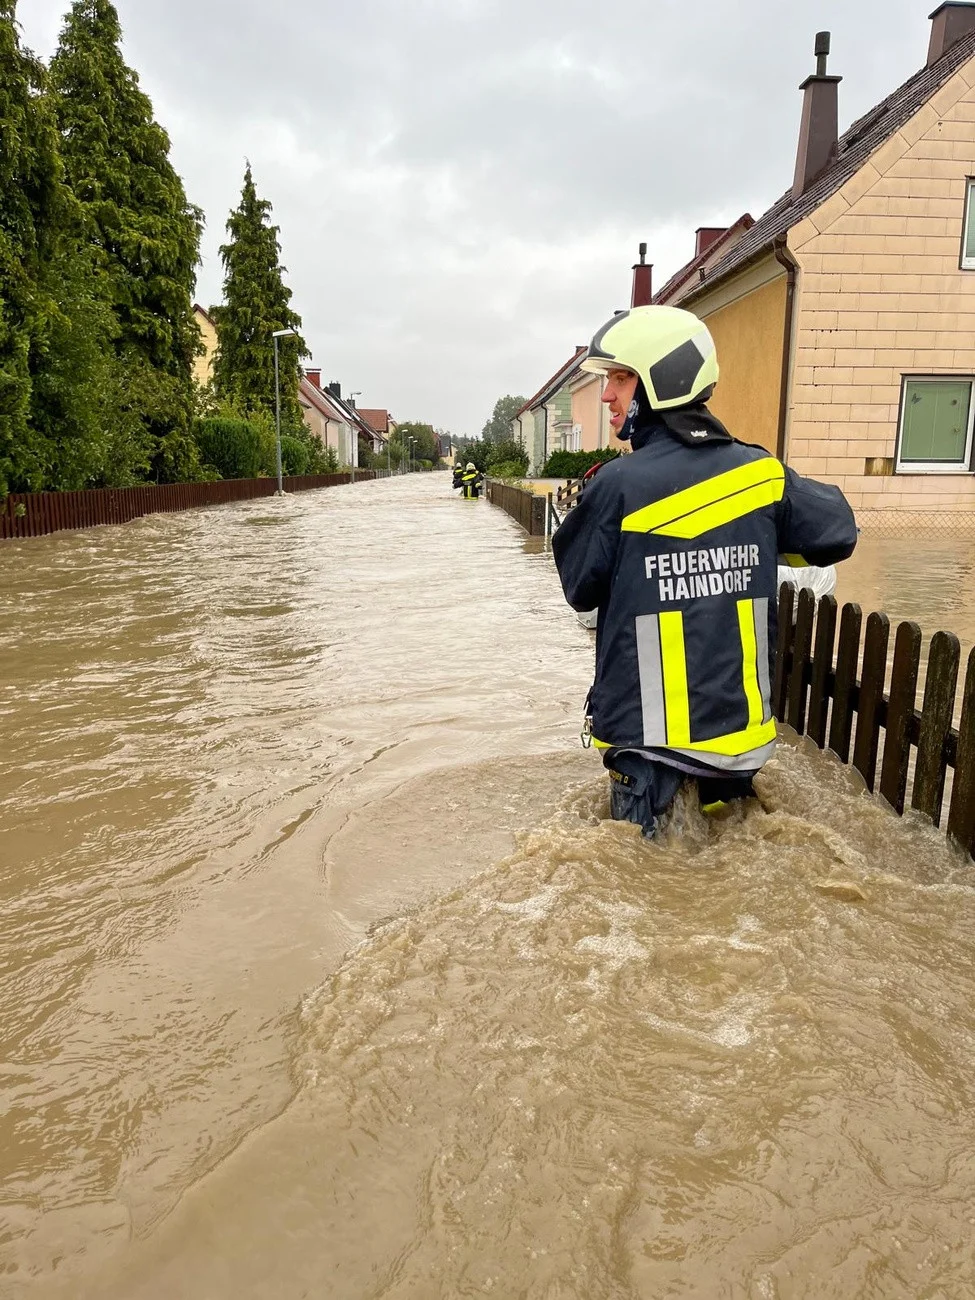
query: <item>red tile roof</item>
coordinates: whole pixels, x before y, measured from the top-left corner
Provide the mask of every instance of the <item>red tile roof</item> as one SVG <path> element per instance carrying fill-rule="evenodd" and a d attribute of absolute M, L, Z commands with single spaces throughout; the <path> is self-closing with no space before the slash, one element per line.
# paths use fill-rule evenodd
<path fill-rule="evenodd" d="M 696 256 L 676 273 L 653 297 L 654 304 L 666 304 L 672 295 L 687 282 L 692 280 L 695 273 L 718 253 L 720 249 L 732 242 L 734 236 L 747 231 L 756 223 L 749 213 L 744 214 L 706 247 L 700 255 Z"/>
<path fill-rule="evenodd" d="M 356 408 L 359 415 L 374 431 L 385 435 L 388 431 L 390 420 L 389 412 L 384 409 Z"/>

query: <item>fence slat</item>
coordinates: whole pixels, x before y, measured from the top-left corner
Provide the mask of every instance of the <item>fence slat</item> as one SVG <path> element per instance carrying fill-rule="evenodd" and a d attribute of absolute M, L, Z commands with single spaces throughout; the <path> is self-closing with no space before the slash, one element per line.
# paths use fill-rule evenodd
<path fill-rule="evenodd" d="M 890 625 L 886 614 L 876 612 L 869 614 L 864 642 L 863 663 L 857 710 L 857 723 L 853 765 L 861 774 L 869 790 L 874 791 L 881 719 L 881 706 L 883 701 Z"/>
<path fill-rule="evenodd" d="M 793 636 L 791 669 L 789 675 L 788 694 L 785 720 L 799 735 L 803 734 L 805 722 L 807 686 L 816 602 L 814 595 L 808 588 L 801 588 L 798 595 L 798 609 Z"/>
<path fill-rule="evenodd" d="M 834 688 L 834 698 L 829 737 L 829 749 L 844 763 L 849 761 L 856 687 L 856 677 L 862 620 L 862 613 L 858 604 L 849 603 L 844 605 L 841 613 Z"/>
<path fill-rule="evenodd" d="M 916 623 L 908 621 L 900 623 L 896 634 L 880 786 L 880 793 L 899 815 L 904 811 L 910 759 L 910 727 L 915 707 L 922 638 L 921 630 Z"/>
<path fill-rule="evenodd" d="M 781 721 L 785 720 L 787 699 L 789 658 L 793 639 L 793 612 L 795 596 L 795 588 L 790 584 L 784 584 L 780 587 L 778 609 L 778 627 L 774 674 L 772 692 L 772 714 Z"/>
<path fill-rule="evenodd" d="M 975 856 L 975 648 L 969 656 L 962 698 L 962 707 L 959 725 L 955 771 L 947 827 L 948 838 Z"/>
<path fill-rule="evenodd" d="M 911 806 L 929 817 L 935 826 L 940 825 L 948 758 L 946 744 L 951 729 L 960 659 L 960 644 L 955 634 L 939 632 L 934 635 L 929 652 L 914 783 Z"/>
<path fill-rule="evenodd" d="M 833 658 L 837 613 L 837 606 L 834 596 L 825 596 L 819 600 L 806 733 L 820 749 L 825 748 L 830 690 L 830 678 L 833 671 Z"/>

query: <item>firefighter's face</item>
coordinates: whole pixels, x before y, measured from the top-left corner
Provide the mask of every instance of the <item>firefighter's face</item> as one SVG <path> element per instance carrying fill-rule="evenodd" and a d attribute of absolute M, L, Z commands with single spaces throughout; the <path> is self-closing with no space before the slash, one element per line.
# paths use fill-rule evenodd
<path fill-rule="evenodd" d="M 610 423 L 614 433 L 619 433 L 626 419 L 629 408 L 634 396 L 638 380 L 636 373 L 623 368 L 615 368 L 608 372 L 602 401 L 608 404 L 610 411 Z"/>

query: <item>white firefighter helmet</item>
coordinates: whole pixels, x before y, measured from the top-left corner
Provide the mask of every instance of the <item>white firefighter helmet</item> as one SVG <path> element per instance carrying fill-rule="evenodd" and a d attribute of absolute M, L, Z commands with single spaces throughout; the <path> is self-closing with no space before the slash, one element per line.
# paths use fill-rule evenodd
<path fill-rule="evenodd" d="M 714 341 L 706 325 L 690 312 L 678 308 L 648 305 L 618 313 L 597 332 L 581 365 L 584 371 L 604 373 L 619 367 L 637 373 L 643 383 L 651 408 L 655 410 L 673 409 L 708 399 L 718 379 L 719 372 Z"/>

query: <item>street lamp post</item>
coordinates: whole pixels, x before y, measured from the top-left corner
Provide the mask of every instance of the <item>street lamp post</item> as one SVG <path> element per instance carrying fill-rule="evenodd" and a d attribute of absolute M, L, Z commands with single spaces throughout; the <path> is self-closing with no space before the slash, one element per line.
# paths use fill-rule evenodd
<path fill-rule="evenodd" d="M 287 328 L 272 332 L 274 344 L 276 427 L 277 478 L 278 482 L 277 495 L 283 496 L 283 476 L 280 419 L 280 390 L 279 367 L 279 339 L 296 336 L 296 330 Z"/>
<path fill-rule="evenodd" d="M 411 436 L 409 440 L 410 444 L 410 473 L 415 472 L 415 451 L 416 439 Z"/>

